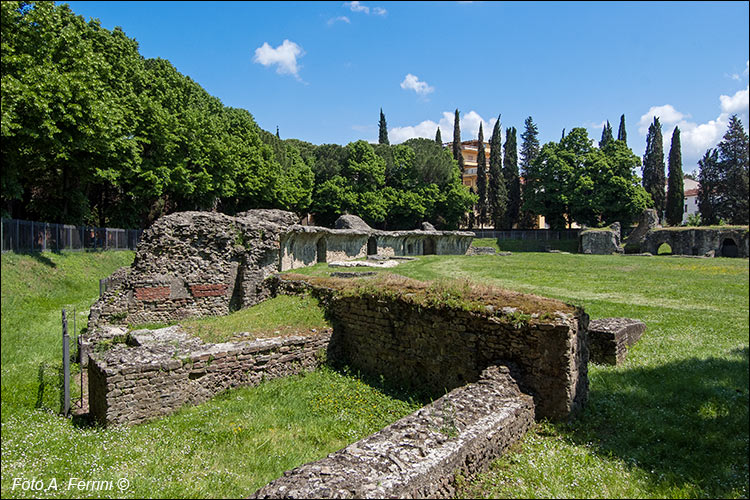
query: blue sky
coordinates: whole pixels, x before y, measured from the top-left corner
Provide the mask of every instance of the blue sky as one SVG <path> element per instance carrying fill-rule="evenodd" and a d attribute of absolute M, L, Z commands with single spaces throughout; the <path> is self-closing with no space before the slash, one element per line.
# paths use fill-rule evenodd
<path fill-rule="evenodd" d="M 433 137 L 439 124 L 444 140 L 452 139 L 453 113 L 457 107 L 462 115 L 462 139 L 475 138 L 481 119 L 487 138 L 499 113 L 504 127 L 514 126 L 521 134 L 525 118 L 531 115 L 539 129 L 541 143 L 559 140 L 563 128 L 588 127 L 590 137 L 599 139 L 605 119 L 617 130 L 620 115 L 625 113 L 629 146 L 640 156 L 645 148 L 645 133 L 654 113 L 661 117 L 666 154 L 674 125 L 680 126 L 684 171 L 693 171 L 704 151 L 720 142 L 730 114 L 737 113 L 748 128 L 748 2 L 165 2 L 73 2 L 67 2 L 76 14 L 100 19 L 104 28 L 122 27 L 126 34 L 139 42 L 142 56 L 167 58 L 184 74 L 191 77 L 226 105 L 248 109 L 261 127 L 274 133 L 278 124 L 282 138 L 296 138 L 315 143 L 346 143 L 360 139 L 376 142 L 380 107 L 385 112 L 392 144 L 416 136 Z"/>

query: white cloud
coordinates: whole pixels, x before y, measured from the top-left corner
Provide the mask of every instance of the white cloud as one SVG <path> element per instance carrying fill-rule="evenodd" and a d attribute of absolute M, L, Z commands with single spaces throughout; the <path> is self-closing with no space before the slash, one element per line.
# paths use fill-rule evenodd
<path fill-rule="evenodd" d="M 350 24 L 350 19 L 346 16 L 337 16 L 339 17 L 332 18 L 327 21 L 327 24 L 330 26 L 339 21 L 344 22 L 348 24 Z"/>
<path fill-rule="evenodd" d="M 286 39 L 285 39 L 282 44 L 274 49 L 266 42 L 260 47 L 255 50 L 253 62 L 259 63 L 266 67 L 273 65 L 277 65 L 276 73 L 283 74 L 290 74 L 299 79 L 297 58 L 302 57 L 305 53 L 299 45 Z"/>
<path fill-rule="evenodd" d="M 445 142 L 451 141 L 453 137 L 454 119 L 454 112 L 443 112 L 439 123 L 431 120 L 425 120 L 414 126 L 394 127 L 389 129 L 389 138 L 391 143 L 396 144 L 403 142 L 411 138 L 420 137 L 434 139 L 438 126 L 441 131 L 441 136 Z M 492 119 L 488 122 L 483 119 L 478 113 L 473 110 L 460 116 L 460 127 L 462 140 L 470 140 L 478 138 L 479 123 L 482 123 L 485 141 L 489 141 L 496 119 Z"/>
<path fill-rule="evenodd" d="M 353 12 L 362 12 L 368 15 L 371 13 L 370 7 L 363 5 L 360 1 L 354 0 L 355 1 L 345 2 L 343 6 L 349 8 Z M 383 16 L 387 14 L 387 10 L 381 7 L 372 7 L 372 13 L 376 15 Z"/>
<path fill-rule="evenodd" d="M 434 91 L 434 87 L 429 86 L 425 81 L 419 81 L 418 77 L 409 73 L 401 83 L 400 85 L 402 89 L 410 90 L 414 90 L 418 95 L 425 95 L 430 93 Z"/>
<path fill-rule="evenodd" d="M 361 5 L 359 1 L 355 0 L 356 1 L 346 2 L 344 4 L 345 7 L 349 7 L 351 11 L 356 12 L 363 12 L 367 14 L 369 14 L 370 9 L 367 6 Z"/>
<path fill-rule="evenodd" d="M 748 87 L 743 90 L 737 91 L 733 96 L 721 95 L 720 98 L 722 112 L 731 114 L 735 113 L 740 114 L 747 114 L 750 104 Z"/>
<path fill-rule="evenodd" d="M 652 121 L 654 116 L 659 116 L 663 127 L 664 149 L 666 155 L 670 149 L 672 133 L 675 126 L 679 127 L 681 132 L 680 136 L 683 159 L 683 170 L 688 171 L 694 170 L 695 166 L 707 149 L 715 147 L 720 142 L 728 127 L 729 117 L 733 114 L 737 114 L 746 129 L 748 124 L 748 86 L 731 96 L 723 95 L 719 97 L 721 113 L 716 118 L 703 123 L 696 123 L 687 119 L 691 116 L 680 112 L 670 105 L 653 107 L 641 117 L 639 124 L 639 131 L 642 136 L 646 135 L 648 127 Z"/>
<path fill-rule="evenodd" d="M 684 118 L 689 117 L 689 115 L 685 115 L 676 110 L 672 105 L 667 104 L 660 106 L 652 106 L 647 113 L 641 116 L 639 123 L 639 130 L 640 134 L 645 136 L 650 125 L 652 124 L 654 117 L 658 117 L 662 125 L 673 124 L 678 122 Z"/>

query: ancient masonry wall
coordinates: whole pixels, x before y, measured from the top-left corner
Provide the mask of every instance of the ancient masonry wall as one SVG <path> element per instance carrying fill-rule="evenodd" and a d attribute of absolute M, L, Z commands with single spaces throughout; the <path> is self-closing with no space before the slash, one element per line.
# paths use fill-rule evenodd
<path fill-rule="evenodd" d="M 589 318 L 580 308 L 573 313 L 556 312 L 550 319 L 520 319 L 510 311 L 473 312 L 456 308 L 428 307 L 397 298 L 382 298 L 365 295 L 341 295 L 332 290 L 275 275 L 274 280 L 279 293 L 293 293 L 309 288 L 319 296 L 334 329 L 328 351 L 328 359 L 374 375 L 386 375 L 391 380 L 428 389 L 437 395 L 468 383 L 477 381 L 483 369 L 496 364 L 511 362 L 518 367 L 518 383 L 522 391 L 533 396 L 538 417 L 556 420 L 567 418 L 586 403 L 588 392 L 587 366 L 588 362 L 587 330 Z"/>
<path fill-rule="evenodd" d="M 590 321 L 588 334 L 590 361 L 595 363 L 602 364 L 618 365 L 624 362 L 627 355 L 628 348 L 636 343 L 646 330 L 646 325 L 642 321 L 628 318 L 605 318 Z"/>
<path fill-rule="evenodd" d="M 329 342 L 330 331 L 308 336 L 280 337 L 250 341 L 216 344 L 206 344 L 181 332 L 177 326 L 160 330 L 133 332 L 128 338 L 129 345 L 121 343 L 104 352 L 91 352 L 88 366 L 90 414 L 102 425 L 123 424 L 135 424 L 169 414 L 186 404 L 198 404 L 229 388 L 246 385 L 257 385 L 261 380 L 282 377 L 314 369 L 318 364 Z"/>
<path fill-rule="evenodd" d="M 669 244 L 674 255 L 705 255 L 712 251 L 715 257 L 727 256 L 747 258 L 750 254 L 749 249 L 749 239 L 748 226 L 743 227 L 715 228 L 706 228 L 652 229 L 646 235 L 641 247 L 641 251 L 656 255 L 660 246 L 664 243 Z M 733 248 L 732 252 L 727 252 L 729 244 Z"/>
<path fill-rule="evenodd" d="M 522 437 L 535 419 L 532 398 L 521 393 L 505 366 L 486 368 L 478 382 L 455 389 L 429 405 L 369 436 L 336 452 L 321 460 L 303 465 L 285 473 L 283 477 L 273 481 L 254 493 L 251 498 L 448 498 L 455 494 L 455 478 L 458 473 L 468 478 L 484 470 L 512 444 Z"/>

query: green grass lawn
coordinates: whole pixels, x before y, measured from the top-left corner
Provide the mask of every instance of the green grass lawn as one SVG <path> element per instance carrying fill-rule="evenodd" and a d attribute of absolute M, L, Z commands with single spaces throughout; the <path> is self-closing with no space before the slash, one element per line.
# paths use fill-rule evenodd
<path fill-rule="evenodd" d="M 480 478 L 462 484 L 461 497 L 748 497 L 748 342 L 748 260 L 529 253 L 515 253 L 509 256 L 427 256 L 400 265 L 394 271 L 419 280 L 460 278 L 565 300 L 583 306 L 592 319 L 617 315 L 645 320 L 648 329 L 621 367 L 589 365 L 590 401 L 579 418 L 570 423 L 540 424 Z M 85 312 L 98 293 L 97 280 L 132 260 L 132 252 L 26 256 L 2 255 L 2 496 L 221 497 L 247 495 L 285 470 L 322 456 L 372 432 L 422 405 L 405 395 L 328 369 L 228 392 L 203 405 L 186 409 L 156 422 L 118 429 L 82 428 L 54 413 L 59 407 L 56 371 L 60 349 L 60 306 L 72 303 Z M 71 476 L 98 480 L 127 478 L 132 486 L 126 491 L 70 492 L 61 486 L 58 491 L 26 492 L 11 489 L 14 477 L 66 480 Z M 294 272 L 324 275 L 333 270 L 322 264 Z"/>
<path fill-rule="evenodd" d="M 578 239 L 550 240 L 522 240 L 510 239 L 488 238 L 475 238 L 472 242 L 472 246 L 492 247 L 499 251 L 522 252 L 541 252 L 547 249 L 563 251 L 573 253 L 578 252 Z"/>

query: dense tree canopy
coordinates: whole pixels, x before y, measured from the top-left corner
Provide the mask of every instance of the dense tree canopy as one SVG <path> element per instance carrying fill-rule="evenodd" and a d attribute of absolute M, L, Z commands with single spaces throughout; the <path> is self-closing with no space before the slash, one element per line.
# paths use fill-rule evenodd
<path fill-rule="evenodd" d="M 537 158 L 529 168 L 527 174 L 524 209 L 543 215 L 552 229 L 559 229 L 576 222 L 590 226 L 601 226 L 617 221 L 629 224 L 646 208 L 649 198 L 635 173 L 635 169 L 641 161 L 622 141 L 612 140 L 602 149 L 593 146 L 584 128 L 574 128 L 558 143 L 550 142 L 543 146 Z"/>
<path fill-rule="evenodd" d="M 649 127 L 646 140 L 646 148 L 643 160 L 643 186 L 650 195 L 653 201 L 653 207 L 656 209 L 660 219 L 663 218 L 663 214 L 665 209 L 665 186 L 666 182 L 662 132 L 658 116 L 654 118 L 653 122 Z"/>
<path fill-rule="evenodd" d="M 716 149 L 709 149 L 699 163 L 699 208 L 703 224 L 715 224 L 722 221 L 728 223 L 746 225 L 749 219 L 748 200 L 749 183 L 748 166 L 748 157 L 749 139 L 738 117 L 734 114 L 730 119 L 727 131 Z"/>

